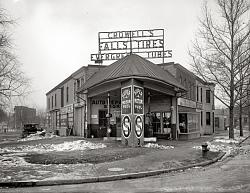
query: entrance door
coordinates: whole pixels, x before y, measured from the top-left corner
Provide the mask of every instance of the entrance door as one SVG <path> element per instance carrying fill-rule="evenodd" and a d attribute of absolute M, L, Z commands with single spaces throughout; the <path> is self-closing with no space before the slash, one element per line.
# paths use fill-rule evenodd
<path fill-rule="evenodd" d="M 107 134 L 107 125 L 108 121 L 106 116 L 107 112 L 107 110 L 99 110 L 99 117 L 98 115 L 99 119 L 99 130 L 97 132 L 97 137 L 105 137 Z"/>
<path fill-rule="evenodd" d="M 152 117 L 152 126 L 154 134 L 154 136 L 158 137 L 159 138 L 163 138 L 168 139 L 166 138 L 171 138 L 171 113 L 169 112 L 153 112 L 151 113 Z"/>
<path fill-rule="evenodd" d="M 83 130 L 82 123 L 83 119 L 82 114 L 82 108 L 76 108 L 75 111 L 75 117 L 76 115 L 74 126 L 74 134 L 78 136 L 83 136 L 82 128 Z"/>

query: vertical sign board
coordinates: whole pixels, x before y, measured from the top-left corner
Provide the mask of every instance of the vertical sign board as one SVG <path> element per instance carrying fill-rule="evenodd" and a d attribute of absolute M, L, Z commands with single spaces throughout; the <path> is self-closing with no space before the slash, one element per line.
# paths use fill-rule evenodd
<path fill-rule="evenodd" d="M 128 145 L 132 144 L 133 140 L 132 133 L 132 86 L 129 86 L 121 88 L 121 110 L 122 126 L 121 125 L 122 132 L 121 130 L 122 136 L 122 143 L 126 145 Z"/>
<path fill-rule="evenodd" d="M 142 87 L 136 86 L 134 84 L 133 89 L 133 107 L 134 125 L 135 131 L 134 129 L 135 135 L 135 142 L 137 146 L 139 146 L 143 145 L 144 141 L 144 126 L 143 122 L 144 108 L 144 90 Z"/>

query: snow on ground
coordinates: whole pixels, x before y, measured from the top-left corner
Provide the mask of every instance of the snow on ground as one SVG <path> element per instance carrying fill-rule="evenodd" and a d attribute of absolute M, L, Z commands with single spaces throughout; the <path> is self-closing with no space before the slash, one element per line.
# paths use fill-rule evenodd
<path fill-rule="evenodd" d="M 71 142 L 66 142 L 59 144 L 47 144 L 27 145 L 23 145 L 16 147 L 7 147 L 0 149 L 0 181 L 4 181 L 23 180 L 21 181 L 30 180 L 36 180 L 57 179 L 66 179 L 71 178 L 77 179 L 87 175 L 91 174 L 93 170 L 92 165 L 88 164 L 51 164 L 47 165 L 39 164 L 33 164 L 26 162 L 24 158 L 27 153 L 35 151 L 39 153 L 45 152 L 58 151 L 64 151 L 83 150 L 92 149 L 105 148 L 107 145 L 100 143 L 94 143 L 83 140 L 78 140 Z"/>
<path fill-rule="evenodd" d="M 57 165 L 51 164 L 47 165 L 37 164 L 31 164 L 24 162 L 20 161 L 16 161 L 16 164 L 13 164 L 9 165 L 6 161 L 5 165 L 2 163 L 0 163 L 0 182 L 15 181 L 26 181 L 49 180 L 58 180 L 77 179 L 92 175 L 95 171 L 95 169 L 93 165 L 88 163 L 84 164 L 55 164 Z"/>
<path fill-rule="evenodd" d="M 19 140 L 17 141 L 28 141 L 37 140 L 51 138 L 57 137 L 59 136 L 50 133 L 46 133 L 43 137 L 44 132 L 42 131 L 40 132 L 36 132 L 38 133 L 28 135 L 27 137 Z"/>
<path fill-rule="evenodd" d="M 243 137 L 237 136 L 236 135 L 234 139 L 229 139 L 229 137 L 227 136 L 219 136 L 215 137 L 215 138 L 214 142 L 218 142 L 232 144 L 237 144 L 245 138 Z"/>
<path fill-rule="evenodd" d="M 148 143 L 145 145 L 143 146 L 149 148 L 165 149 L 173 149 L 174 147 L 175 146 L 170 146 L 160 145 L 156 143 Z"/>
<path fill-rule="evenodd" d="M 230 146 L 228 143 L 222 144 L 213 144 L 214 141 L 210 142 L 206 142 L 208 146 L 209 151 L 216 152 L 222 152 L 227 153 L 223 156 L 225 157 L 229 156 L 229 155 L 234 153 L 239 148 L 234 145 Z M 200 146 L 195 146 L 192 148 L 200 150 L 203 148 Z"/>
<path fill-rule="evenodd" d="M 46 144 L 28 145 L 20 145 L 16 147 L 10 147 L 0 148 L 0 153 L 17 152 L 39 152 L 37 153 L 56 151 L 70 151 L 79 150 L 94 149 L 105 148 L 106 146 L 105 144 L 99 143 L 94 143 L 83 140 L 79 140 L 71 142 L 66 142 L 59 144 Z"/>
<path fill-rule="evenodd" d="M 30 165 L 30 163 L 26 162 L 23 157 L 19 157 L 25 155 L 25 153 L 16 153 L 14 154 L 10 154 L 0 155 L 0 166 L 4 166 L 2 167 L 9 166 L 7 167 L 15 166 L 26 165 Z"/>
<path fill-rule="evenodd" d="M 215 152 L 220 152 L 218 151 L 224 152 L 226 153 L 224 157 L 228 156 L 228 155 L 232 154 L 238 150 L 239 149 L 236 145 L 240 143 L 241 141 L 245 139 L 245 137 L 243 137 L 239 136 L 239 130 L 235 129 L 234 128 L 235 138 L 230 140 L 228 135 L 218 136 L 216 136 L 213 141 L 209 142 L 206 142 L 208 145 L 209 150 Z M 201 150 L 203 148 L 200 146 L 194 146 L 193 148 Z"/>

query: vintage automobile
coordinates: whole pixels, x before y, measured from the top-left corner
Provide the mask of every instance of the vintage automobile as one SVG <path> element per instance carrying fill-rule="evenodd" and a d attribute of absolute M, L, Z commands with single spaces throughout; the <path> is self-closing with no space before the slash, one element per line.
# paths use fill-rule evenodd
<path fill-rule="evenodd" d="M 41 135 L 45 135 L 45 130 L 44 130 L 40 127 L 38 123 L 27 123 L 29 124 L 24 124 L 22 131 L 22 137 L 24 138 L 31 134 L 34 134 L 40 131 L 41 131 Z"/>

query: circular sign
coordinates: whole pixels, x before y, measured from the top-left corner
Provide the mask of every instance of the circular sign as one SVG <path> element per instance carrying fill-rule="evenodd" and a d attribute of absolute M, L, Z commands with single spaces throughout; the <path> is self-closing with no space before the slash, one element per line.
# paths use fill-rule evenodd
<path fill-rule="evenodd" d="M 141 116 L 137 116 L 135 120 L 135 132 L 137 137 L 140 138 L 142 134 L 143 130 L 143 121 Z"/>
<path fill-rule="evenodd" d="M 123 134 L 125 138 L 128 138 L 131 132 L 131 122 L 129 116 L 124 116 L 122 122 L 122 128 Z"/>

